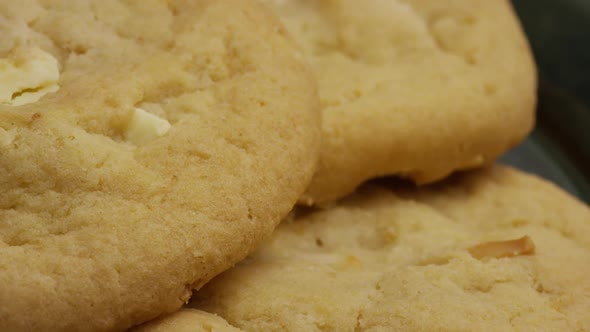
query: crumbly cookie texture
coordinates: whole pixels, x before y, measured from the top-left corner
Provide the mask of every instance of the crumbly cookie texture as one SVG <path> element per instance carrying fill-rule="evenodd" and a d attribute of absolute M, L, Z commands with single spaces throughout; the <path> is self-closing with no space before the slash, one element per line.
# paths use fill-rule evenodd
<path fill-rule="evenodd" d="M 297 41 L 301 44 L 318 80 L 323 110 L 323 145 L 319 169 L 301 204 L 322 204 L 344 196 L 367 179 L 385 175 L 399 175 L 421 183 L 434 182 L 457 170 L 477 167 L 488 163 L 523 139 L 533 126 L 536 97 L 536 73 L 530 50 L 508 0 L 364 0 L 266 0 L 280 17 Z"/>
<path fill-rule="evenodd" d="M 590 209 L 555 186 L 537 178 L 506 167 L 495 167 L 459 176 L 431 188 L 390 190 L 384 187 L 368 187 L 327 210 L 299 212 L 293 220 L 282 222 L 272 239 L 246 260 L 213 280 L 197 293 L 191 305 L 220 315 L 233 325 L 249 331 L 590 331 L 590 278 Z"/>
<path fill-rule="evenodd" d="M 202 311 L 193 309 L 182 309 L 172 314 L 149 322 L 130 330 L 130 332 L 239 332 L 240 330 L 230 325 L 223 319 L 219 316 Z"/>
<path fill-rule="evenodd" d="M 268 236 L 305 190 L 313 174 L 319 153 L 320 113 L 315 81 L 301 54 L 276 17 L 264 6 L 249 0 L 135 1 L 0 0 L 0 173 L 0 331 L 119 331 L 180 308 L 194 290 L 253 251 L 260 240 Z M 32 98 L 14 102 L 27 95 Z"/>

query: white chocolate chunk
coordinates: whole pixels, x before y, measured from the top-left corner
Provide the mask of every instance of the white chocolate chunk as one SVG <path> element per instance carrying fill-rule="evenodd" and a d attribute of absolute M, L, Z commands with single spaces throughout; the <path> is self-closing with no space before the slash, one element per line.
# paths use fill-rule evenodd
<path fill-rule="evenodd" d="M 58 80 L 60 75 L 58 61 L 50 54 L 38 48 L 30 47 L 19 47 L 10 52 L 6 58 L 0 59 L 0 104 L 4 104 L 14 106 L 18 106 L 38 101 L 42 97 L 47 94 L 59 90 Z"/>
<path fill-rule="evenodd" d="M 166 120 L 144 110 L 136 107 L 134 110 L 133 114 L 127 128 L 126 134 L 126 138 L 129 142 L 139 146 L 144 145 L 166 134 L 171 127 L 171 124 Z"/>
<path fill-rule="evenodd" d="M 59 90 L 59 85 L 51 85 L 49 86 L 40 88 L 36 90 L 22 94 L 12 99 L 11 105 L 18 106 L 35 102 L 45 95 L 49 93 L 55 92 Z"/>

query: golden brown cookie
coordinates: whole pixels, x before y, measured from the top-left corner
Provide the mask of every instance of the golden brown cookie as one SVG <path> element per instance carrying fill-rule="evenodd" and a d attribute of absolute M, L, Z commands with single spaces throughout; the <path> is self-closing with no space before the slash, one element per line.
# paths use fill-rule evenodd
<path fill-rule="evenodd" d="M 301 44 L 318 80 L 323 110 L 323 144 L 319 169 L 301 202 L 307 204 L 326 203 L 349 193 L 367 179 L 387 175 L 396 175 L 409 178 L 418 183 L 434 182 L 457 170 L 477 167 L 488 163 L 523 139 L 533 126 L 536 95 L 536 73 L 529 47 L 508 0 L 491 1 L 487 0 L 266 0 L 280 17 L 297 41 Z"/>
<path fill-rule="evenodd" d="M 590 331 L 590 278 L 590 208 L 546 181 L 506 167 L 495 167 L 462 175 L 431 188 L 392 190 L 386 187 L 368 187 L 329 209 L 301 213 L 278 227 L 272 239 L 248 259 L 214 279 L 195 295 L 193 306 L 221 315 L 231 324 L 248 331 Z"/>
<path fill-rule="evenodd" d="M 193 290 L 249 254 L 288 212 L 311 180 L 319 150 L 319 105 L 313 78 L 298 51 L 275 16 L 256 2 L 240 0 L 153 1 L 130 1 L 0 0 L 0 155 L 0 331 L 105 331 L 120 330 L 177 309 L 188 299 Z"/>

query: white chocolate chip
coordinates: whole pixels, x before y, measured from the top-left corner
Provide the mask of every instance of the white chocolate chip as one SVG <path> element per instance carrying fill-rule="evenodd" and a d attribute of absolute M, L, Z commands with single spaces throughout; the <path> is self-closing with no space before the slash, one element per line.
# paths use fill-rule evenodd
<path fill-rule="evenodd" d="M 54 92 L 59 89 L 58 83 L 60 75 L 58 61 L 50 54 L 38 48 L 32 47 L 19 47 L 10 52 L 6 58 L 0 59 L 0 104 L 4 104 L 14 106 L 18 106 L 35 102 L 48 93 Z"/>
<path fill-rule="evenodd" d="M 171 125 L 168 121 L 142 109 L 136 107 L 127 128 L 126 134 L 126 138 L 129 142 L 139 146 L 144 145 L 166 134 L 171 127 Z"/>

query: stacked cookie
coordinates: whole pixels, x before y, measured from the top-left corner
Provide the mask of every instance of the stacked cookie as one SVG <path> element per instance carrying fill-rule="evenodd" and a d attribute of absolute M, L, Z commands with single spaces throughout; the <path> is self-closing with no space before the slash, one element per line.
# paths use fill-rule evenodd
<path fill-rule="evenodd" d="M 241 1 L 77 1 L 1 1 L 3 99 L 0 108 L 0 212 L 0 331 L 98 331 L 121 330 L 178 309 L 189 299 L 191 292 L 247 256 L 269 234 L 303 193 L 317 163 L 320 135 L 317 90 L 303 57 L 273 14 L 255 3 Z"/>
<path fill-rule="evenodd" d="M 132 1 L 0 0 L 0 331 L 14 331 L 198 331 L 438 331 L 515 330 L 590 331 L 590 208 L 543 180 L 493 162 L 497 157 L 522 140 L 534 125 L 536 74 L 529 48 L 508 1 L 426 0 L 212 0 Z M 402 184 L 391 177 L 411 180 Z"/>

